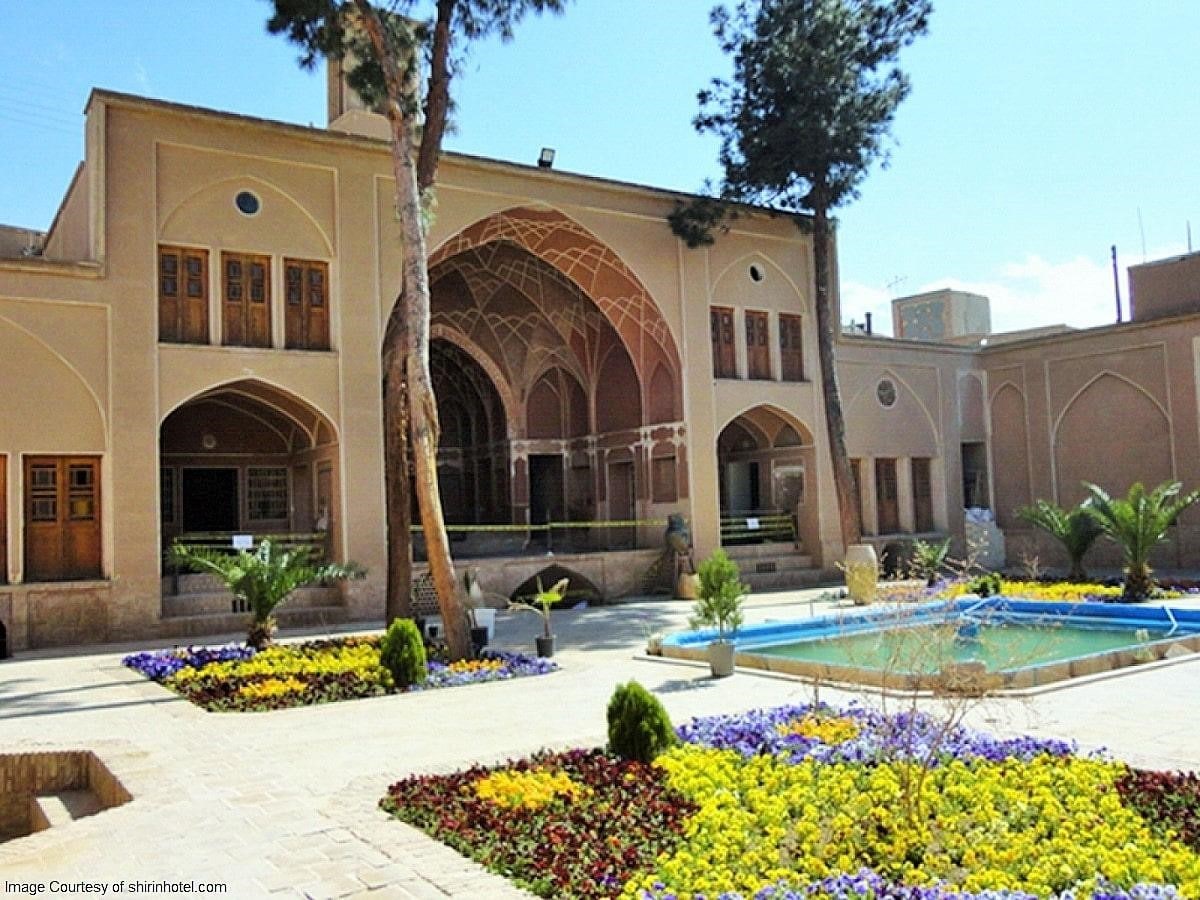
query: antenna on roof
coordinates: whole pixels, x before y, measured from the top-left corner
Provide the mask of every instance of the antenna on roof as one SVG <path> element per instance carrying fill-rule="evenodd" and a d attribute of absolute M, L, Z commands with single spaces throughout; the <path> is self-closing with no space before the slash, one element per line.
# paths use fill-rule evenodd
<path fill-rule="evenodd" d="M 1112 244 L 1111 250 L 1114 290 L 1116 306 L 1116 321 L 1119 325 L 1123 321 L 1118 269 L 1117 254 L 1116 246 Z"/>
<path fill-rule="evenodd" d="M 1189 254 L 1193 252 L 1192 243 L 1191 229 L 1190 224 L 1190 220 L 1186 221 L 1187 243 L 1187 250 Z"/>
<path fill-rule="evenodd" d="M 1139 205 L 1137 208 L 1137 215 L 1142 248 L 1142 260 L 1144 264 L 1147 260 L 1146 241 L 1141 209 Z"/>

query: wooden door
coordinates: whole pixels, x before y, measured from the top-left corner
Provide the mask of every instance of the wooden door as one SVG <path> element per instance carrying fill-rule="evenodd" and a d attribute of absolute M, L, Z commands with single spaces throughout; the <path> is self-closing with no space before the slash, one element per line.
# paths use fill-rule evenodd
<path fill-rule="evenodd" d="M 896 458 L 877 458 L 875 463 L 878 528 L 880 534 L 891 534 L 899 532 L 898 498 L 896 464 Z"/>
<path fill-rule="evenodd" d="M 633 520 L 635 513 L 635 487 L 633 462 L 628 461 L 608 463 L 608 505 L 610 521 L 618 521 Z M 609 548 L 614 549 L 631 549 L 635 542 L 635 528 L 631 526 L 608 528 L 609 534 Z"/>
<path fill-rule="evenodd" d="M 916 532 L 921 533 L 934 531 L 931 474 L 931 462 L 929 458 L 912 458 L 911 467 L 914 513 L 914 523 Z"/>
<path fill-rule="evenodd" d="M 733 309 L 713 306 L 710 310 L 710 328 L 711 334 L 714 378 L 736 378 L 736 358 L 734 340 Z"/>
<path fill-rule="evenodd" d="M 97 578 L 101 572 L 99 459 L 95 457 L 28 457 L 25 461 L 25 581 L 52 581 Z"/>
<path fill-rule="evenodd" d="M 748 378 L 758 380 L 771 380 L 770 361 L 770 353 L 768 339 L 768 313 L 747 311 L 745 315 L 745 321 L 747 352 Z"/>
<path fill-rule="evenodd" d="M 223 301 L 222 305 L 223 345 L 234 346 L 271 347 L 271 337 L 269 257 L 244 254 L 222 253 Z"/>

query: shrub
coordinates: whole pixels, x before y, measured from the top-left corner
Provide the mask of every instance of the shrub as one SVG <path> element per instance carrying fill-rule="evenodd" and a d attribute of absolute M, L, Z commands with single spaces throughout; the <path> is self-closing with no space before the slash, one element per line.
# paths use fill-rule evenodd
<path fill-rule="evenodd" d="M 427 672 L 427 662 L 424 644 L 420 632 L 414 622 L 408 619 L 396 619 L 389 626 L 381 642 L 380 649 L 380 662 L 391 674 L 396 687 L 405 688 L 424 682 Z"/>
<path fill-rule="evenodd" d="M 927 586 L 933 586 L 936 582 L 948 556 L 951 540 L 948 538 L 940 542 L 927 542 L 918 539 L 912 544 L 911 565 L 911 571 L 914 576 L 926 580 Z"/>
<path fill-rule="evenodd" d="M 632 680 L 614 689 L 607 711 L 609 751 L 622 758 L 647 763 L 678 742 L 668 715 L 660 701 L 637 682 Z"/>
<path fill-rule="evenodd" d="M 981 597 L 998 596 L 1002 593 L 1002 579 L 1000 573 L 994 572 L 984 574 L 972 579 L 968 583 L 968 592 L 976 594 Z"/>

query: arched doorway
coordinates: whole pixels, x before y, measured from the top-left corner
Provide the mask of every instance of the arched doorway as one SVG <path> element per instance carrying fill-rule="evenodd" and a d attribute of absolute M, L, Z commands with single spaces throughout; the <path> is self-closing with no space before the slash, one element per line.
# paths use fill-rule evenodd
<path fill-rule="evenodd" d="M 728 423 L 718 436 L 717 449 L 723 544 L 775 542 L 804 544 L 814 548 L 818 532 L 819 503 L 816 494 L 815 448 L 811 434 L 802 423 L 780 410 L 764 405 L 747 410 Z"/>
<path fill-rule="evenodd" d="M 440 433 L 437 465 L 444 518 L 448 526 L 510 522 L 509 470 L 509 448 L 505 409 L 499 393 L 490 376 L 470 354 L 447 339 L 434 339 L 430 345 L 430 369 L 438 410 Z"/>
<path fill-rule="evenodd" d="M 330 557 L 341 557 L 338 445 L 334 426 L 323 414 L 288 392 L 256 380 L 243 380 L 206 390 L 173 410 L 160 425 L 160 521 L 164 547 L 177 540 L 231 547 L 235 535 L 267 536 L 319 544 Z"/>

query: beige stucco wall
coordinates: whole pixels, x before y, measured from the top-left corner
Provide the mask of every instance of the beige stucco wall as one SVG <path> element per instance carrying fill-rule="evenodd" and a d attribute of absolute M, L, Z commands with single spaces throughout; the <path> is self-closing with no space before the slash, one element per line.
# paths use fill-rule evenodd
<path fill-rule="evenodd" d="M 1068 506 L 1086 496 L 1081 481 L 1096 482 L 1113 494 L 1123 494 L 1135 480 L 1151 486 L 1166 480 L 1180 480 L 1188 489 L 1200 485 L 1200 449 L 1197 426 L 1198 317 L 1139 324 L 1127 324 L 1037 340 L 985 351 L 980 358 L 987 377 L 995 505 L 1002 524 L 1017 526 L 1011 511 L 1040 497 Z M 1194 511 L 1183 516 L 1177 537 L 1159 558 L 1164 565 L 1194 565 L 1200 546 L 1200 516 Z M 1018 562 L 1023 551 L 1055 564 L 1063 562 L 1055 547 L 1032 534 L 1018 533 L 1016 541 L 1010 541 L 1010 562 Z M 1106 541 L 1088 559 L 1102 565 L 1114 565 L 1120 560 Z"/>

